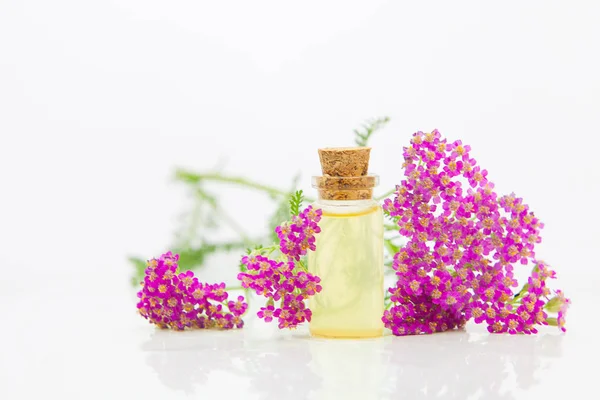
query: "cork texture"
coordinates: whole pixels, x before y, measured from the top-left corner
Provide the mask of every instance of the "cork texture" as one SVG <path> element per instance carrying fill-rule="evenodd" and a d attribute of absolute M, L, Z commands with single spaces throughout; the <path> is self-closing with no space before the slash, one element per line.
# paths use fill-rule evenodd
<path fill-rule="evenodd" d="M 373 194 L 371 189 L 362 189 L 360 190 L 319 190 L 319 195 L 321 199 L 326 200 L 367 200 L 371 199 Z"/>
<path fill-rule="evenodd" d="M 322 173 L 325 175 L 341 177 L 351 177 L 367 175 L 371 148 L 367 147 L 356 147 L 352 148 L 327 148 L 319 149 L 319 156 L 321 164 Z"/>
<path fill-rule="evenodd" d="M 372 198 L 372 189 L 376 183 L 376 178 L 373 176 L 368 176 L 370 153 L 371 148 L 367 147 L 356 147 L 352 148 L 327 148 L 319 149 L 319 155 L 323 176 L 316 179 L 315 186 L 318 190 L 321 198 L 327 200 L 362 200 Z"/>

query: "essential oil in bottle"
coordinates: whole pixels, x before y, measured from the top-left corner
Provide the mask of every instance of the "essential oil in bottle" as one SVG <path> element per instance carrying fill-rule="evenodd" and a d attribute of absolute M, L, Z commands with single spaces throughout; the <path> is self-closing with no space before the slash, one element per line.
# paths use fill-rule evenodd
<path fill-rule="evenodd" d="M 322 218 L 319 224 L 321 231 L 316 237 L 316 251 L 308 253 L 308 270 L 321 278 L 322 291 L 310 299 L 310 307 L 313 313 L 310 328 L 311 335 L 327 337 L 380 337 L 383 332 L 382 318 L 384 306 L 383 265 L 383 216 L 381 207 L 372 197 L 372 190 L 378 182 L 378 176 L 368 174 L 370 148 L 331 148 L 319 150 L 323 176 L 313 177 L 313 186 L 318 190 L 319 196 L 314 206 L 322 210 Z"/>

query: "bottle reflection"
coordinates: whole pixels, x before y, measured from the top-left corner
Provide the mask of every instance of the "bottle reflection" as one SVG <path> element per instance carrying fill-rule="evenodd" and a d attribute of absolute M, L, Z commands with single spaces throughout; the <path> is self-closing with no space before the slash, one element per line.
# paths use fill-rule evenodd
<path fill-rule="evenodd" d="M 561 355 L 562 335 L 518 336 L 478 334 L 461 331 L 414 337 L 343 340 L 310 338 L 307 333 L 285 333 L 265 338 L 246 336 L 243 330 L 222 332 L 207 331 L 173 332 L 156 330 L 144 345 L 147 364 L 154 369 L 165 386 L 192 394 L 197 386 L 210 385 L 215 373 L 232 382 L 240 389 L 239 398 L 282 399 L 391 399 L 403 398 L 412 399 L 514 399 L 516 390 L 526 391 L 539 384 L 543 370 L 549 367 Z"/>
<path fill-rule="evenodd" d="M 309 367 L 314 373 L 322 378 L 322 385 L 314 390 L 312 399 L 318 400 L 341 399 L 358 399 L 365 400 L 380 398 L 376 395 L 381 391 L 386 381 L 387 365 L 384 353 L 385 343 L 381 338 L 356 340 L 312 339 L 307 341 L 312 359 Z"/>

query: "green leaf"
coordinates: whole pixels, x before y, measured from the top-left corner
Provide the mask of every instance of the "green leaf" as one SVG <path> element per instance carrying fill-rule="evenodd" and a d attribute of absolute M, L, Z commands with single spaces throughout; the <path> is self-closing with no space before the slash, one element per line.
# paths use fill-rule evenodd
<path fill-rule="evenodd" d="M 514 296 L 511 302 L 514 303 L 518 301 L 526 295 L 529 288 L 529 284 L 527 283 L 525 283 L 519 291 Z"/>
<path fill-rule="evenodd" d="M 391 216 L 388 210 L 384 209 L 383 211 L 385 220 L 391 221 L 394 224 L 385 224 L 385 222 L 384 222 L 386 229 L 387 230 L 393 226 L 394 225 L 397 227 L 393 230 L 395 231 L 399 230 L 399 226 L 398 228 L 397 225 L 400 219 L 400 217 L 396 216 Z"/>
<path fill-rule="evenodd" d="M 290 206 L 289 205 L 289 197 L 287 198 L 282 198 L 277 204 L 275 211 L 270 218 L 268 223 L 269 229 L 269 237 L 271 242 L 278 242 L 279 240 L 277 234 L 275 230 L 277 226 L 278 226 L 288 219 L 289 219 Z"/>
<path fill-rule="evenodd" d="M 181 170 L 183 169 L 179 169 L 175 171 L 175 180 L 183 182 L 190 184 L 196 184 L 200 182 L 201 178 L 200 174 L 189 171 Z"/>
<path fill-rule="evenodd" d="M 389 122 L 390 118 L 386 116 L 383 117 L 367 120 L 366 123 L 362 124 L 362 129 L 356 129 L 353 131 L 355 136 L 355 142 L 357 146 L 362 147 L 366 147 L 372 135 L 378 130 L 382 128 Z"/>
<path fill-rule="evenodd" d="M 143 280 L 147 263 L 145 260 L 135 257 L 129 257 L 128 260 L 134 267 L 134 272 L 131 278 L 131 282 L 132 286 L 138 286 Z"/>
<path fill-rule="evenodd" d="M 242 250 L 246 247 L 246 242 L 241 242 L 231 241 L 233 242 L 213 243 L 206 243 L 197 247 L 173 248 L 172 252 L 180 256 L 178 263 L 180 271 L 195 270 L 203 266 L 207 256 L 218 252 L 226 252 Z M 128 260 L 134 266 L 134 273 L 131 279 L 132 286 L 138 286 L 144 277 L 146 266 L 146 261 L 136 257 L 129 257 Z"/>
<path fill-rule="evenodd" d="M 292 183 L 290 186 L 290 190 L 288 195 L 279 198 L 276 205 L 275 210 L 269 219 L 268 225 L 269 229 L 269 235 L 270 241 L 276 243 L 280 241 L 275 231 L 276 227 L 282 224 L 283 222 L 288 220 L 290 215 L 290 197 L 294 195 L 300 178 L 299 173 L 292 179 Z"/>
<path fill-rule="evenodd" d="M 554 296 L 556 297 L 553 297 L 546 303 L 544 307 L 548 312 L 553 313 L 558 313 L 563 306 L 564 302 L 564 298 L 563 298 L 559 296 Z"/>
<path fill-rule="evenodd" d="M 384 240 L 385 249 L 388 251 L 389 255 L 393 257 L 401 248 L 402 246 L 396 244 L 391 241 L 393 240 Z"/>
<path fill-rule="evenodd" d="M 302 204 L 304 200 L 303 191 L 301 190 L 297 190 L 291 197 L 289 201 L 290 213 L 292 216 L 297 215 L 299 215 Z"/>
<path fill-rule="evenodd" d="M 238 265 L 239 271 L 243 273 L 247 272 L 248 270 L 245 264 L 242 263 L 241 259 L 240 257 L 240 261 Z"/>

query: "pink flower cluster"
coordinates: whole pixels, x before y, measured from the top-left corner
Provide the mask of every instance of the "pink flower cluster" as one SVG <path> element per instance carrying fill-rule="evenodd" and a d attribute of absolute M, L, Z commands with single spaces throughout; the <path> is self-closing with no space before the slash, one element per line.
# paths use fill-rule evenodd
<path fill-rule="evenodd" d="M 140 300 L 137 305 L 139 313 L 144 317 L 161 328 L 169 328 L 177 330 L 182 330 L 188 328 L 218 328 L 222 329 L 241 328 L 243 324 L 242 316 L 248 308 L 243 296 L 239 296 L 235 301 L 228 300 L 225 283 L 215 284 L 200 283 L 191 271 L 178 273 L 178 255 L 167 252 L 158 259 L 149 259 L 142 284 L 142 289 L 137 295 Z"/>
<path fill-rule="evenodd" d="M 535 259 L 534 246 L 541 241 L 540 229 L 544 226 L 521 200 L 513 195 L 498 197 L 487 177 L 487 171 L 481 168 L 469 154 L 470 148 L 457 141 L 450 143 L 436 130 L 430 133 L 417 132 L 413 136 L 410 146 L 403 148 L 405 178 L 397 188 L 394 199 L 386 199 L 384 209 L 397 222 L 400 234 L 408 238 L 408 243 L 395 255 L 393 264 L 397 277 L 396 286 L 389 289 L 392 307 L 384 313 L 383 322 L 397 335 L 439 332 L 463 326 L 472 317 L 476 323 L 487 323 L 489 332 L 536 333 L 536 325 L 553 323 L 564 329 L 564 316 L 569 302 L 560 291 L 552 300 L 550 289 L 545 286 L 546 279 L 556 277 L 546 264 Z M 524 288 L 514 296 L 513 288 L 519 286 L 513 273 L 515 264 L 533 264 L 532 274 Z M 560 314 L 556 322 L 547 316 L 549 300 L 559 304 Z"/>
<path fill-rule="evenodd" d="M 284 256 L 285 260 L 277 261 L 260 254 L 251 254 L 242 258 L 242 263 L 247 271 L 237 275 L 243 287 L 254 290 L 257 294 L 267 298 L 267 304 L 256 314 L 267 322 L 277 319 L 279 328 L 294 328 L 306 321 L 310 322 L 312 313 L 310 309 L 305 305 L 305 300 L 321 291 L 320 278 L 307 272 L 301 261 L 300 256 L 305 255 L 309 249 L 314 251 L 315 235 L 320 231 L 318 224 L 322 214 L 321 210 L 316 210 L 310 205 L 298 216 L 294 216 L 290 224 L 286 223 L 276 228 L 277 233 L 280 240 L 279 247 Z"/>
<path fill-rule="evenodd" d="M 315 210 L 312 206 L 308 206 L 300 215 L 294 215 L 290 223 L 285 223 L 275 229 L 280 241 L 280 249 L 283 254 L 287 255 L 289 259 L 293 259 L 299 261 L 301 256 L 307 254 L 308 250 L 315 251 L 315 235 L 321 231 L 318 225 L 322 212 L 321 210 Z"/>

